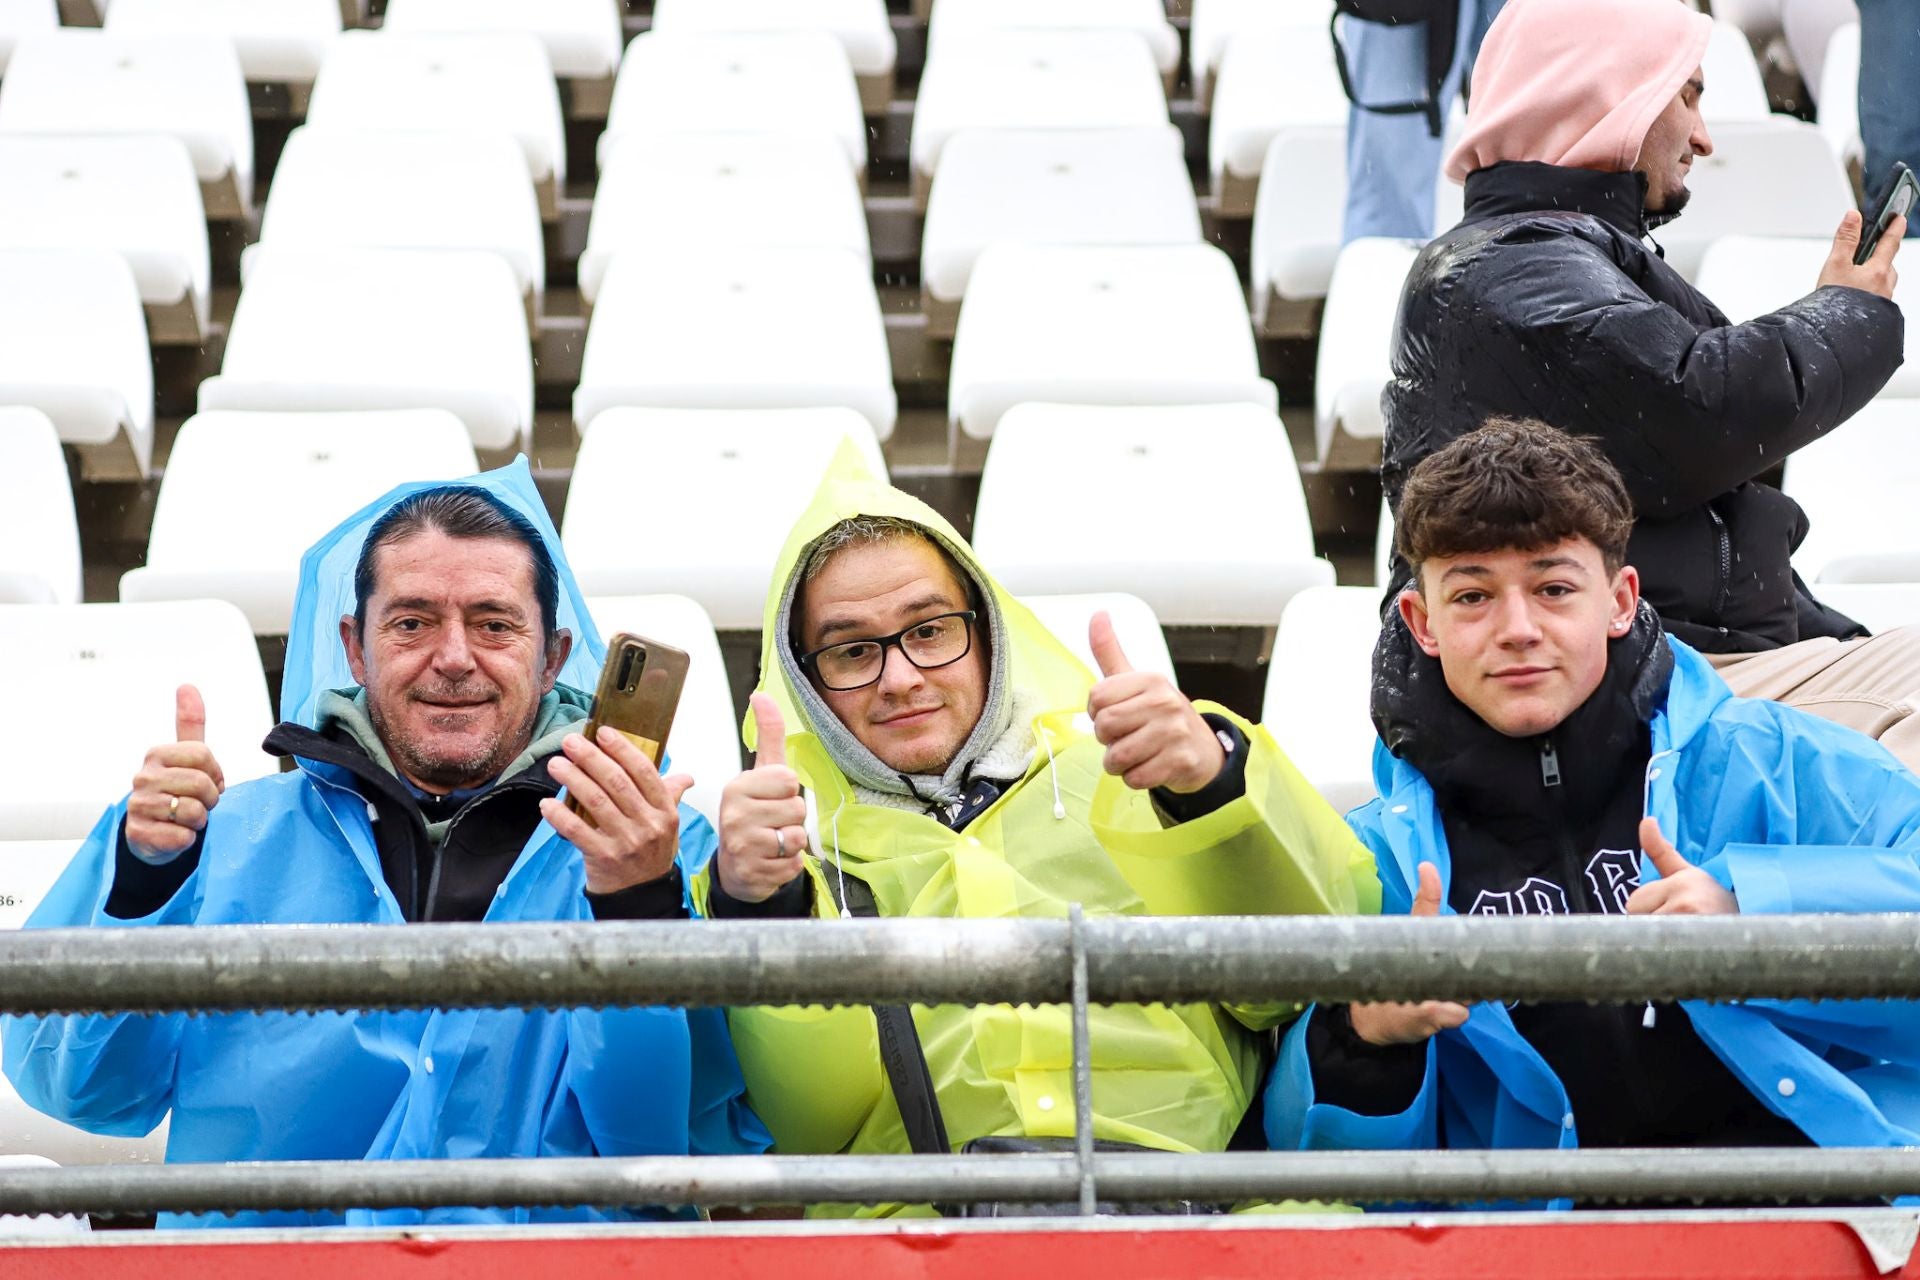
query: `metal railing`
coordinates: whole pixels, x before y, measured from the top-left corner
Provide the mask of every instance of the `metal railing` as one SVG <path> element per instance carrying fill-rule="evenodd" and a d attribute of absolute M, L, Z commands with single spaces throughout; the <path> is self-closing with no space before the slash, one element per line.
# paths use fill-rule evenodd
<path fill-rule="evenodd" d="M 1920 998 L 1920 915 L 1672 918 L 1082 918 L 1076 908 L 1068 920 L 883 920 L 89 929 L 0 933 L 0 1011 L 15 1014 L 465 1007 L 922 1003 L 1058 1003 L 1072 1006 L 1077 1144 L 1072 1155 L 693 1157 L 75 1167 L 0 1171 L 0 1214 L 490 1206 L 1031 1201 L 1071 1203 L 1303 1199 L 1383 1201 L 1789 1199 L 1857 1203 L 1920 1193 L 1920 1149 L 1786 1149 L 1094 1154 L 1087 1006 L 1147 1001 L 1592 1000 Z"/>

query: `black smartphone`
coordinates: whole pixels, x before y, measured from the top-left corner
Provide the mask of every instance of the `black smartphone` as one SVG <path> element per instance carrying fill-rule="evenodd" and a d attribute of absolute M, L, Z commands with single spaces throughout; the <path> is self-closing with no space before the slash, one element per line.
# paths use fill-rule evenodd
<path fill-rule="evenodd" d="M 1854 258 L 1854 265 L 1863 265 L 1873 253 L 1886 229 L 1895 216 L 1906 216 L 1911 222 L 1915 206 L 1920 204 L 1920 182 L 1905 163 L 1896 163 L 1894 181 L 1886 200 L 1861 240 Z"/>

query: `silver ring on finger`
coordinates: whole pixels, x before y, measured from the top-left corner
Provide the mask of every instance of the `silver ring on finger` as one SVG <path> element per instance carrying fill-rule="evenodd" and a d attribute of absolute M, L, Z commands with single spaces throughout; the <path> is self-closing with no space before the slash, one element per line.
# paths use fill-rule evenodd
<path fill-rule="evenodd" d="M 788 855 L 785 846 L 785 832 L 784 828 L 776 828 L 775 832 L 779 855 L 782 859 Z"/>
<path fill-rule="evenodd" d="M 177 793 L 170 796 L 165 820 L 170 823 L 178 823 L 178 812 L 180 797 Z"/>

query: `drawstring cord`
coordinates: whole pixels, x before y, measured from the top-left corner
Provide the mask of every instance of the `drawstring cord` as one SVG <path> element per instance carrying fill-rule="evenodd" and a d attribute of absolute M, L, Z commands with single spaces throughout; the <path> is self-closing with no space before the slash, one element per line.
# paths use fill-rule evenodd
<path fill-rule="evenodd" d="M 1651 789 L 1658 772 L 1655 766 L 1658 761 L 1667 756 L 1676 755 L 1678 750 L 1671 749 L 1651 756 L 1643 782 L 1643 816 L 1651 816 Z M 1657 1011 L 1653 1002 L 1647 1002 L 1641 1022 L 1643 1029 L 1652 1030 L 1656 1027 Z"/>
<path fill-rule="evenodd" d="M 1053 817 L 1057 820 L 1064 820 L 1067 815 L 1061 796 L 1051 741 L 1050 731 L 1043 725 L 1037 726 L 1040 739 L 1047 755 L 1049 778 L 1052 787 L 1053 799 Z"/>

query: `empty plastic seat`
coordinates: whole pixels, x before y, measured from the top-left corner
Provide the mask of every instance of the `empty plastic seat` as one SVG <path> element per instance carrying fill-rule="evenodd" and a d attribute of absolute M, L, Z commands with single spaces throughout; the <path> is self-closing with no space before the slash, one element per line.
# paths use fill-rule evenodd
<path fill-rule="evenodd" d="M 252 210 L 253 158 L 252 121 L 244 79 L 231 40 L 207 33 L 123 35 L 94 30 L 64 28 L 25 37 L 17 45 L 0 88 L 0 133 L 77 134 L 166 133 L 183 141 L 193 158 L 208 218 L 242 218 Z"/>
<path fill-rule="evenodd" d="M 0 0 L 0 76 L 4 73 L 13 49 L 20 38 L 29 34 L 55 29 L 59 24 L 57 0 Z"/>
<path fill-rule="evenodd" d="M 1372 653 L 1381 628 L 1380 591 L 1369 587 L 1328 586 L 1312 587 L 1293 596 L 1282 615 L 1267 676 L 1262 722 L 1295 766 L 1335 809 L 1344 812 L 1375 797 L 1371 760 L 1377 737 L 1370 715 Z"/>
<path fill-rule="evenodd" d="M 523 300 L 511 269 L 497 255 L 451 250 L 274 251 L 256 254 L 238 303 L 220 374 L 200 384 L 198 409 L 286 411 L 445 408 L 463 419 L 477 449 L 501 450 L 527 447 L 532 424 L 533 372 Z"/>
<path fill-rule="evenodd" d="M 326 130 L 294 129 L 278 163 L 262 219 L 259 243 L 245 251 L 242 274 L 257 253 L 281 250 L 373 248 L 478 250 L 495 254 L 510 266 L 532 316 L 539 308 L 545 285 L 545 249 L 538 206 L 520 148 L 506 134 Z"/>
<path fill-rule="evenodd" d="M 598 148 L 599 161 L 604 167 L 614 147 L 628 137 L 664 133 L 828 131 L 839 139 L 856 179 L 864 183 L 867 165 L 867 129 L 853 73 L 841 43 L 825 33 L 713 34 L 649 32 L 636 37 L 628 49 Z"/>
<path fill-rule="evenodd" d="M 1920 582 L 1889 583 L 1879 582 L 1822 582 L 1813 588 L 1813 593 L 1820 602 L 1861 623 L 1875 634 L 1901 626 L 1920 625 Z"/>
<path fill-rule="evenodd" d="M 1913 513 L 1920 508 L 1920 452 L 1913 445 L 1920 428 L 1920 400 L 1883 400 L 1874 402 L 1818 440 L 1791 455 L 1786 462 L 1782 489 L 1799 502 L 1810 520 L 1809 533 L 1793 555 L 1794 568 L 1809 582 L 1920 582 L 1920 528 L 1915 528 Z"/>
<path fill-rule="evenodd" d="M 125 796 L 146 752 L 153 744 L 174 741 L 175 688 L 185 682 L 199 687 L 207 708 L 207 741 L 230 784 L 276 772 L 278 763 L 259 746 L 273 723 L 258 651 L 243 614 L 225 602 L 203 600 L 162 604 L 11 605 L 0 608 L 0 704 L 7 706 L 10 722 L 34 730 L 0 736 L 0 767 L 10 782 L 0 793 L 0 840 L 80 839 L 109 807 Z"/>
<path fill-rule="evenodd" d="M 1346 132 L 1344 126 L 1324 125 L 1282 129 L 1273 136 L 1260 169 L 1267 177 L 1256 198 L 1251 241 L 1250 269 L 1252 308 L 1256 327 L 1267 334 L 1310 326 L 1309 304 L 1326 296 L 1341 246 L 1347 189 Z"/>
<path fill-rule="evenodd" d="M 982 31 L 951 42 L 929 58 L 917 92 L 910 145 L 914 194 L 923 207 L 946 143 L 955 134 L 968 129 L 1121 129 L 1157 127 L 1168 123 L 1167 104 L 1158 71 L 1144 42 L 1132 32 L 1094 29 L 1082 32 L 1036 31 Z"/>
<path fill-rule="evenodd" d="M 863 110 L 868 116 L 883 115 L 894 92 L 897 46 L 884 0 L 655 0 L 652 30 L 662 33 L 816 31 L 833 35 L 842 45 L 859 84 Z"/>
<path fill-rule="evenodd" d="M 1831 239 L 1846 211 L 1854 206 L 1852 189 L 1842 166 L 1815 125 L 1778 116 L 1769 122 L 1713 125 L 1714 155 L 1695 158 L 1688 186 L 1693 194 L 1683 216 L 1657 230 L 1656 236 L 1665 249 L 1667 262 L 1692 280 L 1708 247 L 1715 239 L 1734 234 Z"/>
<path fill-rule="evenodd" d="M 1176 673 L 1160 623 L 1151 606 L 1137 596 L 1122 592 L 1022 596 L 1020 601 L 1099 678 L 1101 672 L 1090 646 L 1089 627 L 1095 613 L 1108 612 L 1123 652 L 1136 670 L 1160 673 L 1177 684 Z"/>
<path fill-rule="evenodd" d="M 1180 40 L 1176 30 L 1168 21 L 1164 0 L 946 0 L 935 5 L 928 26 L 928 59 L 941 56 L 958 41 L 986 32 L 1029 30 L 1074 33 L 1117 31 L 1131 33 L 1144 42 L 1169 92 L 1177 73 L 1180 57 Z"/>
<path fill-rule="evenodd" d="M 853 440 L 877 478 L 887 475 L 877 438 L 864 416 L 844 408 L 735 411 L 615 408 L 600 414 L 580 444 L 564 514 L 561 533 L 570 566 L 589 595 L 672 592 L 697 599 L 720 629 L 760 629 L 767 588 L 781 545 L 843 441 Z M 645 509 L 644 525 L 635 522 L 639 508 Z"/>
<path fill-rule="evenodd" d="M 29 1154 L 57 1159 L 62 1165 L 160 1163 L 164 1158 L 168 1127 L 165 1121 L 151 1134 L 139 1139 L 104 1137 L 69 1126 L 29 1107 L 4 1077 L 0 1075 L 0 1151 L 10 1155 Z M 77 846 L 77 841 L 64 841 L 46 853 L 40 853 L 38 842 L 0 842 L 0 858 L 6 857 L 15 846 L 23 850 L 28 858 L 52 858 L 62 848 L 69 856 Z M 0 1235 L 14 1235 L 20 1219 L 0 1218 Z M 46 1219 L 36 1219 L 28 1224 L 29 1229 Z"/>
<path fill-rule="evenodd" d="M 1385 425 L 1379 400 L 1391 375 L 1392 341 L 1406 276 L 1419 250 L 1415 242 L 1364 237 L 1347 245 L 1339 254 L 1325 306 L 1315 376 L 1315 429 L 1317 456 L 1325 468 L 1356 471 L 1379 466 Z"/>
<path fill-rule="evenodd" d="M 1831 238 L 1782 238 L 1751 236 L 1726 236 L 1708 246 L 1697 272 L 1696 285 L 1737 324 L 1772 312 L 1812 293 L 1831 248 Z M 1920 328 L 1906 333 L 1906 360 L 1879 393 L 1880 398 L 1920 397 Z M 1907 316 L 1920 314 L 1920 274 L 1909 272 L 1899 275 L 1892 298 Z"/>
<path fill-rule="evenodd" d="M 39 247 L 104 248 L 121 253 L 133 271 L 153 343 L 200 343 L 207 334 L 210 300 L 209 246 L 199 183 L 187 148 L 177 138 L 154 134 L 77 137 L 0 136 L 0 249 Z"/>
<path fill-rule="evenodd" d="M 577 269 L 582 297 L 591 305 L 613 256 L 627 250 L 678 249 L 697 244 L 725 252 L 764 247 L 838 248 L 870 260 L 869 230 L 858 183 L 849 170 L 840 141 L 828 131 L 809 133 L 663 134 L 628 136 L 610 149 L 595 192 L 586 245 Z"/>
<path fill-rule="evenodd" d="M 333 45 L 314 84 L 305 127 L 310 131 L 341 129 L 364 133 L 391 130 L 505 133 L 521 145 L 545 220 L 557 219 L 557 196 L 566 179 L 566 153 L 560 99 L 546 50 L 536 37 L 523 33 L 458 35 L 357 31 L 346 31 Z"/>
<path fill-rule="evenodd" d="M 123 575 L 119 597 L 126 602 L 212 598 L 238 605 L 257 634 L 287 633 L 301 558 L 307 548 L 347 515 L 403 482 L 461 478 L 479 470 L 465 425 L 445 409 L 359 413 L 203 413 L 190 418 L 180 427 L 157 498 L 145 564 Z"/>
<path fill-rule="evenodd" d="M 866 259 L 841 249 L 769 249 L 691 252 L 664 246 L 620 255 L 605 273 L 587 335 L 579 384 L 573 400 L 575 426 L 584 433 L 602 411 L 617 406 L 676 408 L 785 408 L 845 406 L 863 413 L 883 440 L 893 431 L 897 407 L 884 323 Z"/>
<path fill-rule="evenodd" d="M 1709 124 L 1768 120 L 1772 114 L 1763 80 L 1750 43 L 1738 26 L 1726 21 L 1716 21 L 1702 63 L 1703 79 L 1707 89 L 1701 100 L 1702 114 Z"/>
<path fill-rule="evenodd" d="M 1209 136 L 1209 152 L 1213 191 L 1220 216 L 1247 217 L 1255 212 L 1256 195 L 1269 145 L 1281 130 L 1311 126 L 1345 128 L 1350 107 L 1340 82 L 1329 35 L 1323 30 L 1318 37 L 1284 29 L 1255 29 L 1239 32 L 1225 48 L 1214 85 Z"/>
<path fill-rule="evenodd" d="M 51 420 L 39 410 L 25 407 L 0 407 L 0 604 L 77 603 L 82 595 L 82 559 L 73 496 L 57 430 Z"/>
<path fill-rule="evenodd" d="M 390 33 L 468 34 L 525 33 L 538 38 L 546 51 L 554 76 L 574 80 L 603 81 L 612 79 L 620 66 L 622 39 L 620 0 L 388 0 L 382 27 Z"/>
<path fill-rule="evenodd" d="M 105 29 L 114 34 L 142 35 L 189 31 L 222 35 L 232 40 L 245 78 L 251 82 L 310 86 L 333 39 L 343 30 L 340 0 L 114 0 L 105 17 Z"/>
<path fill-rule="evenodd" d="M 741 770 L 741 734 L 728 675 L 713 624 L 698 602 L 680 594 L 589 597 L 588 606 L 596 625 L 605 639 L 622 631 L 677 647 L 689 655 L 687 676 L 666 743 L 670 772 L 690 774 L 696 781 L 683 800 L 704 815 L 718 829 L 720 796 L 725 785 Z"/>
<path fill-rule="evenodd" d="M 1007 412 L 986 456 L 972 538 L 981 561 L 1014 593 L 1126 591 L 1143 598 L 1165 625 L 1272 627 L 1292 594 L 1307 586 L 1333 582 L 1333 566 L 1314 556 L 1311 527 L 1288 436 L 1274 409 L 1239 404 L 1153 408 L 1026 404 Z"/>
<path fill-rule="evenodd" d="M 1057 244 L 1156 245 L 1200 242 L 1201 226 L 1179 131 L 1169 125 L 1144 130 L 972 130 L 954 136 L 944 150 L 940 176 L 930 194 L 922 248 L 922 309 L 931 337 L 952 337 L 973 263 L 990 244 L 1002 241 Z"/>
<path fill-rule="evenodd" d="M 144 479 L 150 467 L 153 433 L 152 364 L 138 286 L 125 258 L 110 249 L 50 249 L 0 250 L 0 404 L 36 406 L 54 422 L 62 441 L 80 448 L 84 476 L 107 479 Z"/>
<path fill-rule="evenodd" d="M 1860 131 L 1858 88 L 1861 53 L 1860 27 L 1858 23 L 1848 23 L 1835 30 L 1829 41 L 1818 88 L 1817 126 L 1843 165 L 1864 161 L 1864 146 Z"/>
<path fill-rule="evenodd" d="M 1297 40 L 1326 40 L 1333 7 L 1329 0 L 1193 0 L 1189 32 L 1189 63 L 1194 102 L 1201 113 L 1210 110 L 1215 77 L 1229 44 L 1240 32 L 1251 30 L 1280 30 Z"/>
<path fill-rule="evenodd" d="M 1275 410 L 1274 386 L 1262 379 L 1241 286 L 1229 256 L 1210 245 L 1105 248 L 999 244 L 982 253 L 974 267 L 954 346 L 949 387 L 949 417 L 959 432 L 977 441 L 991 438 L 1003 413 L 1023 401 L 1109 405 L 1244 403 Z"/>

